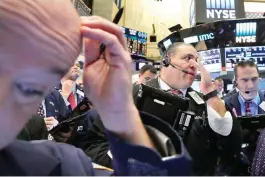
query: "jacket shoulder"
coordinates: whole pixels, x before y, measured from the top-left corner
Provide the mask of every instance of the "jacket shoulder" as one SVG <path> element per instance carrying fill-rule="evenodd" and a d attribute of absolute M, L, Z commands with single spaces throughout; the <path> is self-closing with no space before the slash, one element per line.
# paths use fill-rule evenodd
<path fill-rule="evenodd" d="M 27 175 L 37 176 L 42 175 L 51 175 L 54 171 L 60 167 L 58 174 L 67 176 L 70 175 L 93 175 L 93 171 L 92 164 L 89 158 L 83 153 L 81 149 L 79 149 L 67 144 L 57 143 L 47 140 L 43 141 L 39 141 L 27 142 L 15 140 L 9 147 L 5 148 L 12 156 L 15 160 L 21 167 L 24 171 L 25 170 Z M 45 169 L 43 169 L 43 164 L 45 164 Z"/>

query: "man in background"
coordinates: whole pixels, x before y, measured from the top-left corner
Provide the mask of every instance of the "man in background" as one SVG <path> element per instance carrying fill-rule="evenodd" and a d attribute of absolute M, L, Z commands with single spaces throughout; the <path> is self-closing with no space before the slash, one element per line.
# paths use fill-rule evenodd
<path fill-rule="evenodd" d="M 250 60 L 243 60 L 245 61 L 241 61 L 235 66 L 234 70 L 235 78 L 235 85 L 238 90 L 238 92 L 230 96 L 225 98 L 225 102 L 228 106 L 233 112 L 236 116 L 253 116 L 259 114 L 264 114 L 265 112 L 264 111 L 259 105 L 265 100 L 264 93 L 258 90 L 259 80 L 259 73 L 257 65 L 252 61 Z"/>
<path fill-rule="evenodd" d="M 218 97 L 221 98 L 223 97 L 223 93 L 224 83 L 223 79 L 219 77 L 218 77 L 214 79 L 213 86 L 214 89 L 217 90 L 218 94 Z"/>
<path fill-rule="evenodd" d="M 146 64 L 147 65 L 145 65 L 140 69 L 139 74 L 139 80 L 133 84 L 133 86 L 143 83 L 144 83 L 155 78 L 157 75 L 157 71 L 155 67 L 154 69 L 154 66 Z"/>

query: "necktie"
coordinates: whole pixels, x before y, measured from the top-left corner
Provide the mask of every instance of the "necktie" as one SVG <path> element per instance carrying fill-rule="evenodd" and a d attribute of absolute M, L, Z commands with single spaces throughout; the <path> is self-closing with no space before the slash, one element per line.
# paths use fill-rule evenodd
<path fill-rule="evenodd" d="M 76 103 L 74 94 L 72 91 L 71 93 L 68 98 L 69 99 L 67 99 L 70 104 L 70 105 L 73 111 L 76 106 Z"/>
<path fill-rule="evenodd" d="M 183 96 L 183 94 L 180 90 L 174 89 L 170 89 L 169 92 L 176 95 L 180 95 Z"/>
<path fill-rule="evenodd" d="M 246 101 L 245 104 L 245 111 L 247 116 L 251 116 L 252 114 L 250 107 L 250 106 L 252 102 L 250 101 Z"/>
<path fill-rule="evenodd" d="M 39 116 L 43 116 L 44 118 L 44 109 L 42 104 L 41 104 L 38 109 L 37 112 L 37 113 Z"/>

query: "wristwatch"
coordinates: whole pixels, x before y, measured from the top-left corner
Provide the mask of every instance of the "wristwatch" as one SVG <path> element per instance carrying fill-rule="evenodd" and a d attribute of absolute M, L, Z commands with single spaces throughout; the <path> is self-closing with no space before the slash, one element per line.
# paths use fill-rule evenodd
<path fill-rule="evenodd" d="M 209 99 L 214 97 L 218 95 L 218 94 L 217 90 L 215 90 L 203 96 L 203 99 L 206 101 L 210 100 Z"/>

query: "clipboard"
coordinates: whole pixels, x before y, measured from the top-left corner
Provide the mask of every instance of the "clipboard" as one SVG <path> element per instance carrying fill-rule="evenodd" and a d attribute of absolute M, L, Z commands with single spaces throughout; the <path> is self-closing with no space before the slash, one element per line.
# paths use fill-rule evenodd
<path fill-rule="evenodd" d="M 49 131 L 50 134 L 56 134 L 58 132 L 69 132 L 70 128 L 70 127 L 75 126 L 78 122 L 86 117 L 88 111 L 91 109 L 88 98 L 86 97 L 84 97 L 84 98 L 76 107 L 72 112 L 69 118 L 61 122 L 56 126 Z"/>

